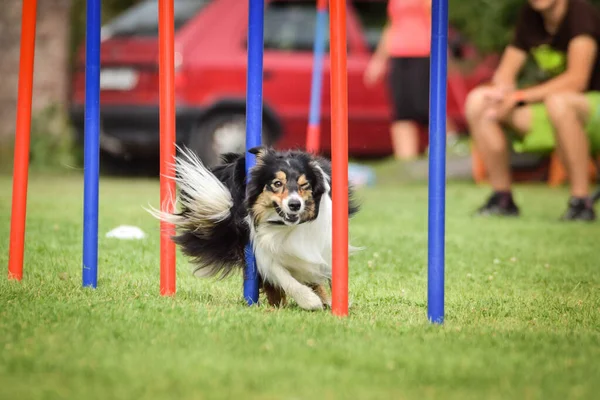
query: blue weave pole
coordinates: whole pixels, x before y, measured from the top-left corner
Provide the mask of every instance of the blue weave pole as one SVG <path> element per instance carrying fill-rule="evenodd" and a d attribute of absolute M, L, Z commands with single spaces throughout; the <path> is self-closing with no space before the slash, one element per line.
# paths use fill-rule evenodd
<path fill-rule="evenodd" d="M 312 77 L 309 124 L 314 126 L 319 125 L 320 121 L 321 98 L 323 75 L 323 62 L 327 28 L 328 30 L 328 13 L 327 9 L 319 9 L 317 12 L 315 37 L 314 48 L 314 55 Z"/>
<path fill-rule="evenodd" d="M 448 19 L 448 0 L 432 0 L 432 25 L 431 48 L 430 81 L 429 161 L 428 232 L 428 318 L 431 323 L 442 324 L 444 319 L 444 280 L 445 258 L 445 206 L 446 176 L 446 107 Z"/>
<path fill-rule="evenodd" d="M 262 95 L 264 28 L 264 0 L 249 0 L 248 29 L 248 46 L 246 112 L 246 173 L 249 179 L 248 171 L 256 164 L 255 155 L 249 153 L 248 150 L 261 144 L 263 102 Z M 259 283 L 257 267 L 252 245 L 248 244 L 245 250 L 245 264 L 243 291 L 245 301 L 250 305 L 258 303 L 259 295 Z"/>
<path fill-rule="evenodd" d="M 315 30 L 315 39 L 313 49 L 313 63 L 309 117 L 306 146 L 307 151 L 317 153 L 320 148 L 320 115 L 322 95 L 323 67 L 323 62 L 326 38 L 326 34 L 328 29 L 328 20 L 327 1 L 322 0 L 317 3 L 316 23 Z"/>
<path fill-rule="evenodd" d="M 83 241 L 83 269 L 82 274 L 83 286 L 96 288 L 97 284 L 98 254 L 98 215 L 99 193 L 99 140 L 100 118 L 100 56 L 101 0 L 87 0 L 86 44 L 85 101 L 84 146 L 84 218 Z"/>

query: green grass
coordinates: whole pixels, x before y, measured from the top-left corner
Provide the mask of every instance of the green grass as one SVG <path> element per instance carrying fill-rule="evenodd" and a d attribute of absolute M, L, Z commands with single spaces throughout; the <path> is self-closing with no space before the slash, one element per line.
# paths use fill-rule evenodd
<path fill-rule="evenodd" d="M 219 283 L 192 278 L 186 259 L 178 256 L 177 295 L 172 298 L 159 297 L 159 245 L 157 224 L 141 207 L 158 204 L 158 181 L 151 180 L 101 179 L 99 281 L 97 290 L 81 289 L 82 185 L 81 176 L 34 175 L 30 182 L 24 280 L 20 283 L 0 279 L 0 398 L 5 399 L 335 399 L 592 399 L 600 390 L 600 297 L 599 224 L 563 224 L 555 221 L 564 208 L 567 192 L 536 185 L 516 188 L 524 214 L 519 220 L 473 219 L 469 215 L 487 194 L 487 189 L 464 183 L 450 183 L 447 196 L 446 323 L 442 326 L 432 326 L 426 321 L 427 189 L 424 183 L 402 184 L 389 183 L 360 192 L 363 210 L 350 225 L 352 242 L 367 249 L 350 260 L 350 295 L 353 302 L 348 319 L 338 319 L 325 312 L 305 312 L 292 305 L 279 311 L 265 306 L 246 308 L 241 301 L 241 280 L 238 276 Z M 0 266 L 6 267 L 9 230 L 11 178 L 0 175 Z M 143 241 L 120 241 L 103 237 L 107 231 L 121 224 L 138 225 L 149 235 Z"/>

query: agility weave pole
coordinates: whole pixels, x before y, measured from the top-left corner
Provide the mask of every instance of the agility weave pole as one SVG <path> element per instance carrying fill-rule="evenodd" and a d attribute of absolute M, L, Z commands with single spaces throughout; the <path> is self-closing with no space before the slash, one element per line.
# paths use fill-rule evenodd
<path fill-rule="evenodd" d="M 327 0 L 318 0 L 316 12 L 315 39 L 313 50 L 313 63 L 309 115 L 309 120 L 307 128 L 306 147 L 307 151 L 315 154 L 319 152 L 321 136 L 320 133 L 320 116 L 322 95 L 323 65 L 324 52 L 326 39 L 325 35 L 327 26 L 328 19 Z"/>
<path fill-rule="evenodd" d="M 262 129 L 263 97 L 262 89 L 263 81 L 264 24 L 264 0 L 249 0 L 248 25 L 247 83 L 246 102 L 246 173 L 249 180 L 249 171 L 256 163 L 255 155 L 248 152 L 248 150 L 261 144 Z M 245 261 L 243 289 L 243 296 L 248 305 L 257 304 L 259 299 L 259 285 L 258 272 L 252 244 L 248 243 L 245 250 Z"/>
<path fill-rule="evenodd" d="M 348 314 L 348 191 L 347 87 L 346 54 L 346 6 L 344 0 L 331 0 L 330 26 L 332 71 L 331 76 L 332 100 L 332 199 L 334 203 L 333 222 L 333 234 L 332 311 L 334 315 L 344 316 Z M 260 144 L 262 127 L 262 84 L 264 31 L 264 0 L 249 0 L 248 29 L 248 55 L 246 117 L 246 150 Z M 316 118 L 317 136 L 307 134 L 307 141 L 310 135 L 312 141 L 309 146 L 315 152 L 319 146 L 318 123 L 320 104 L 320 92 L 322 69 L 322 53 L 315 61 L 311 94 L 311 123 L 308 129 L 314 128 Z M 244 274 L 244 298 L 249 306 L 258 302 L 258 274 L 251 244 L 246 247 L 246 264 Z M 327 15 L 324 1 L 319 1 L 317 29 L 321 31 L 317 35 L 317 42 L 323 42 L 325 24 Z M 246 152 L 246 172 L 255 164 L 255 156 Z M 315 51 L 323 53 L 323 49 L 315 42 Z"/>
<path fill-rule="evenodd" d="M 445 128 L 447 56 L 448 0 L 434 0 L 432 7 L 432 37 L 430 103 L 430 162 L 428 230 L 428 319 L 434 323 L 443 323 L 444 314 L 445 220 L 445 156 L 446 136 Z M 344 0 L 331 0 L 330 31 L 331 42 L 332 144 L 333 239 L 332 314 L 340 316 L 348 315 L 348 172 L 346 34 L 346 13 Z M 101 0 L 88 0 L 87 5 L 84 204 L 83 286 L 97 286 L 99 149 L 100 107 L 99 103 Z M 37 0 L 25 0 L 23 4 L 18 102 L 16 132 L 8 278 L 22 280 L 26 211 L 36 19 Z M 174 205 L 175 183 L 171 176 L 170 166 L 175 153 L 174 49 L 173 0 L 159 0 L 159 11 L 161 155 L 161 211 L 171 212 Z M 260 0 L 249 0 L 247 119 L 247 149 L 260 144 L 262 127 L 262 90 L 264 3 Z M 161 295 L 175 294 L 175 244 L 163 233 L 172 231 L 172 226 L 161 222 Z M 250 244 L 247 248 L 247 264 L 245 269 L 244 296 L 249 305 L 258 302 L 258 275 Z M 313 89 L 311 97 L 311 116 L 315 115 L 315 87 L 319 87 L 313 70 Z M 247 170 L 255 164 L 254 155 L 247 154 Z M 319 4 L 319 16 L 323 10 L 322 0 Z M 315 59 L 317 73 L 320 60 Z M 315 53 L 319 50 L 315 42 Z"/>
<path fill-rule="evenodd" d="M 97 287 L 98 209 L 99 153 L 99 103 L 101 0 L 88 0 L 86 14 L 87 21 L 86 32 L 86 85 L 84 167 L 84 216 L 82 286 Z M 35 45 L 37 0 L 23 0 L 22 12 L 21 43 L 16 133 L 11 224 L 11 232 L 9 256 L 9 279 L 21 280 L 23 275 L 23 263 L 29 157 L 32 95 Z"/>
<path fill-rule="evenodd" d="M 330 0 L 330 33 L 331 43 L 330 47 L 331 61 L 331 135 L 332 169 L 332 200 L 333 204 L 332 219 L 332 313 L 337 316 L 348 316 L 348 165 L 348 110 L 346 28 L 346 0 Z"/>
<path fill-rule="evenodd" d="M 14 157 L 12 202 L 8 270 L 8 278 L 21 281 L 23 275 L 24 244 L 25 238 L 29 160 L 32 98 L 34 63 L 36 27 L 37 0 L 24 0 L 22 4 L 22 15 L 19 74 Z"/>
<path fill-rule="evenodd" d="M 445 232 L 445 205 L 446 183 L 446 122 L 447 82 L 447 51 L 448 29 L 448 0 L 433 0 L 432 5 L 430 85 L 430 110 L 429 133 L 430 138 L 429 163 L 428 230 L 428 318 L 431 323 L 442 324 L 444 319 Z"/>
<path fill-rule="evenodd" d="M 160 210 L 164 213 L 174 213 L 176 189 L 176 184 L 172 167 L 176 153 L 175 149 L 176 137 L 175 113 L 174 76 L 174 0 L 159 0 L 158 5 L 159 33 L 159 78 L 160 126 Z M 160 225 L 161 236 L 160 241 L 160 295 L 169 296 L 176 294 L 176 246 L 169 236 L 175 232 L 175 226 L 161 220 Z"/>
<path fill-rule="evenodd" d="M 85 109 L 84 132 L 84 210 L 82 284 L 88 287 L 97 288 L 98 262 L 98 219 L 99 197 L 99 143 L 100 121 L 100 54 L 101 0 L 88 0 L 86 12 L 86 34 Z"/>

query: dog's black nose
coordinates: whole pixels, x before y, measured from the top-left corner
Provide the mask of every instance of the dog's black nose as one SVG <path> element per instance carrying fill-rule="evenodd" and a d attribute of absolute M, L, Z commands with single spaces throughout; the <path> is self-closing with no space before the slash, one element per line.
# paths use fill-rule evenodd
<path fill-rule="evenodd" d="M 301 207 L 301 203 L 300 200 L 296 199 L 292 199 L 288 201 L 288 206 L 291 211 L 299 211 Z"/>

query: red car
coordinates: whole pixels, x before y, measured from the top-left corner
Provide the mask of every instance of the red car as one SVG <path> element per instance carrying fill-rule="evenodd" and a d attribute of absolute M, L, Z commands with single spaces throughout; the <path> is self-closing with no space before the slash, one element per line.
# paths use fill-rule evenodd
<path fill-rule="evenodd" d="M 175 85 L 177 141 L 193 149 L 209 164 L 216 162 L 218 153 L 230 151 L 243 151 L 245 139 L 246 47 L 248 2 L 241 0 L 175 0 L 175 55 L 176 70 Z M 103 152 L 127 158 L 157 156 L 159 147 L 159 112 L 157 0 L 145 0 L 125 12 L 103 28 L 103 42 L 101 48 L 101 148 Z M 308 120 L 316 13 L 315 1 L 266 0 L 264 38 L 264 142 L 283 148 L 304 148 Z M 348 55 L 349 151 L 351 156 L 379 156 L 391 154 L 392 149 L 388 131 L 390 120 L 390 102 L 384 81 L 374 88 L 367 88 L 363 82 L 363 73 L 377 43 L 386 18 L 386 1 L 355 0 L 348 3 L 347 22 Z M 457 125 L 463 126 L 462 102 L 468 89 L 491 75 L 492 65 L 480 64 L 471 75 L 449 73 L 448 113 Z M 73 81 L 71 115 L 79 140 L 83 139 L 85 82 L 84 53 L 82 48 Z M 322 98 L 322 149 L 326 154 L 330 147 L 330 112 L 329 59 L 325 56 Z M 473 52 L 472 48 L 463 45 L 462 49 Z"/>

